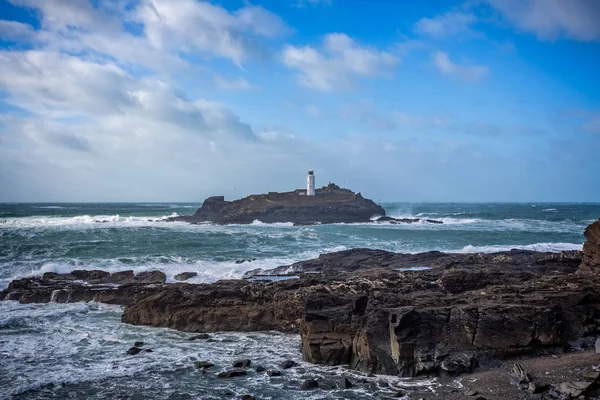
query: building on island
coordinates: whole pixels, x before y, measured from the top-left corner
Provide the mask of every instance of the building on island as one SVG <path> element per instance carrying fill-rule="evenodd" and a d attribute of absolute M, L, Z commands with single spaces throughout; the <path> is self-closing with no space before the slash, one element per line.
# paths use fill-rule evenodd
<path fill-rule="evenodd" d="M 309 196 L 314 196 L 315 194 L 315 179 L 314 172 L 312 169 L 308 171 L 307 182 L 307 188 L 306 195 Z"/>

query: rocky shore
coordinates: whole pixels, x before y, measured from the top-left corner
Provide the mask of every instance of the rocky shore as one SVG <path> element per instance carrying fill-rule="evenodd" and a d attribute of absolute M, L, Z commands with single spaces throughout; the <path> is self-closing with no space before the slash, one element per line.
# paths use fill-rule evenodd
<path fill-rule="evenodd" d="M 131 324 L 167 327 L 189 332 L 244 331 L 274 330 L 301 334 L 303 359 L 312 363 L 343 366 L 369 374 L 383 374 L 403 377 L 438 376 L 445 384 L 446 398 L 531 398 L 594 398 L 599 383 L 593 367 L 600 359 L 593 348 L 600 331 L 600 220 L 586 228 L 584 251 L 546 253 L 517 250 L 488 254 L 450 254 L 439 252 L 400 254 L 368 249 L 356 249 L 322 255 L 318 258 L 266 271 L 256 270 L 248 273 L 245 280 L 225 280 L 210 284 L 165 283 L 166 277 L 158 270 L 135 275 L 131 271 L 112 274 L 100 271 L 74 271 L 68 274 L 47 273 L 42 276 L 15 280 L 0 295 L 0 299 L 19 301 L 23 303 L 93 301 L 125 305 L 122 321 Z M 546 368 L 563 368 L 560 358 L 579 367 L 559 375 L 565 382 L 537 376 Z M 492 391 L 471 381 L 469 387 L 463 382 L 460 389 L 456 388 L 457 376 L 468 374 L 498 387 Z M 433 398 L 422 394 L 418 398 Z"/>
<path fill-rule="evenodd" d="M 265 223 L 285 223 L 290 222 L 296 225 L 305 225 L 339 223 L 355 223 L 376 222 L 399 223 L 413 223 L 423 221 L 418 218 L 405 218 L 399 219 L 386 216 L 385 209 L 371 200 L 364 197 L 360 194 L 331 183 L 317 190 L 315 196 L 306 196 L 304 191 L 298 190 L 291 192 L 270 192 L 266 194 L 251 195 L 235 201 L 225 201 L 224 196 L 213 196 L 205 200 L 202 206 L 192 216 L 181 216 L 169 218 L 168 221 L 181 221 L 194 224 L 210 222 L 218 224 L 248 224 L 258 221 Z M 442 223 L 435 220 L 422 220 L 431 223 Z"/>

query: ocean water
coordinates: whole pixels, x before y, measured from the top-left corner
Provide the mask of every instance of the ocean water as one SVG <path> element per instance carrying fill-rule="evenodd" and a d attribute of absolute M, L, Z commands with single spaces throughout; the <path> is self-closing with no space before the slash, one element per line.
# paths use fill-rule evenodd
<path fill-rule="evenodd" d="M 368 247 L 408 253 L 436 250 L 452 252 L 492 252 L 515 248 L 545 251 L 577 250 L 582 248 L 584 228 L 600 216 L 600 204 L 552 203 L 520 204 L 382 204 L 391 217 L 429 218 L 444 221 L 441 225 L 423 222 L 414 224 L 340 224 L 296 227 L 289 223 L 217 226 L 212 224 L 194 225 L 164 222 L 168 216 L 192 214 L 199 204 L 0 204 L 0 288 L 5 288 L 12 279 L 40 274 L 47 271 L 68 272 L 74 269 L 101 269 L 111 271 L 161 269 L 171 281 L 178 272 L 193 271 L 199 274 L 189 282 L 209 282 L 225 278 L 237 278 L 250 269 L 269 268 L 315 257 L 322 253 L 358 247 Z M 436 382 L 383 377 L 361 378 L 367 380 L 359 389 L 305 392 L 298 390 L 301 380 L 315 375 L 334 380 L 342 373 L 354 374 L 341 368 L 318 367 L 305 364 L 279 378 L 270 378 L 260 374 L 228 380 L 215 379 L 214 373 L 223 370 L 236 358 L 248 358 L 269 368 L 286 358 L 300 361 L 298 336 L 275 333 L 215 333 L 213 342 L 188 341 L 189 334 L 163 329 L 130 326 L 120 323 L 121 308 L 98 304 L 65 304 L 23 305 L 13 302 L 0 302 L 0 397 L 31 398 L 154 398 L 158 399 L 211 398 L 239 398 L 248 392 L 262 398 L 380 398 L 403 386 L 419 384 L 432 388 Z M 153 352 L 126 357 L 125 352 L 137 339 L 146 342 Z M 193 369 L 193 360 L 209 360 L 217 364 L 212 371 L 204 375 Z"/>

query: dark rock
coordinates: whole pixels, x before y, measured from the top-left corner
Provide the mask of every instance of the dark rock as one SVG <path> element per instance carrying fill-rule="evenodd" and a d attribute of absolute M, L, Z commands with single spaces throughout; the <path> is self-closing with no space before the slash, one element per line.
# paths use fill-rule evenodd
<path fill-rule="evenodd" d="M 229 370 L 221 372 L 216 376 L 219 378 L 229 378 L 243 376 L 247 375 L 247 374 L 246 370 L 240 368 L 236 368 L 236 369 Z"/>
<path fill-rule="evenodd" d="M 208 361 L 196 361 L 198 362 L 194 362 L 194 364 L 195 368 L 200 369 L 206 369 L 210 368 L 214 366 L 214 364 Z"/>
<path fill-rule="evenodd" d="M 145 349 L 144 351 L 149 353 L 154 351 L 151 349 Z"/>
<path fill-rule="evenodd" d="M 205 333 L 200 333 L 202 334 L 195 335 L 189 338 L 188 340 L 192 341 L 197 340 L 201 340 L 210 339 L 210 335 Z"/>
<path fill-rule="evenodd" d="M 175 280 L 180 281 L 185 281 L 189 279 L 198 275 L 198 273 L 196 272 L 181 272 L 183 273 L 176 274 L 174 277 Z"/>
<path fill-rule="evenodd" d="M 241 396 L 241 400 L 255 400 L 257 399 L 253 396 L 248 394 Z"/>
<path fill-rule="evenodd" d="M 300 387 L 303 390 L 307 390 L 314 389 L 319 387 L 319 383 L 316 380 L 312 379 L 308 379 L 304 381 L 303 381 Z"/>
<path fill-rule="evenodd" d="M 551 388 L 549 384 L 537 384 L 533 382 L 529 382 L 529 383 L 526 390 L 531 393 L 534 394 L 538 394 L 543 393 L 547 391 Z"/>
<path fill-rule="evenodd" d="M 354 386 L 352 382 L 345 376 L 343 376 L 338 380 L 337 384 L 338 388 L 343 389 L 348 389 L 353 387 Z"/>
<path fill-rule="evenodd" d="M 134 343 L 134 346 L 137 347 L 142 347 L 144 346 L 144 342 L 140 341 L 138 341 Z"/>
<path fill-rule="evenodd" d="M 318 383 L 318 388 L 322 390 L 331 390 L 335 388 L 335 385 L 331 382 L 319 380 Z"/>
<path fill-rule="evenodd" d="M 350 190 L 341 188 L 334 184 L 316 190 L 316 196 L 309 196 L 301 195 L 297 192 L 278 193 L 274 192 L 267 194 L 252 195 L 235 201 L 225 201 L 223 196 L 213 196 L 205 200 L 201 208 L 192 216 L 172 217 L 169 221 L 184 221 L 192 223 L 211 222 L 222 224 L 238 223 L 243 224 L 259 220 L 266 223 L 287 222 L 303 225 L 321 223 L 335 223 L 370 222 L 372 217 L 376 215 L 385 216 L 385 210 L 371 200 L 365 198 L 359 193 L 355 193 Z"/>
<path fill-rule="evenodd" d="M 509 380 L 511 384 L 522 389 L 527 389 L 529 386 L 530 381 L 531 383 L 531 378 L 528 373 L 524 370 L 520 364 L 516 363 L 513 366 L 513 367 L 509 373 Z"/>
<path fill-rule="evenodd" d="M 261 365 L 259 365 L 255 367 L 255 371 L 258 372 L 264 372 L 267 370 Z"/>
<path fill-rule="evenodd" d="M 291 360 L 286 360 L 279 364 L 279 366 L 280 368 L 285 370 L 286 369 L 292 368 L 298 365 L 295 361 Z"/>
<path fill-rule="evenodd" d="M 137 347 L 130 347 L 132 348 L 128 349 L 126 353 L 130 355 L 135 355 L 141 352 L 142 350 L 141 348 Z"/>
<path fill-rule="evenodd" d="M 166 275 L 161 271 L 155 270 L 148 271 L 142 272 L 138 274 L 133 277 L 133 281 L 136 283 L 149 284 L 161 284 L 166 282 Z"/>
<path fill-rule="evenodd" d="M 240 359 L 242 360 L 237 360 L 233 362 L 232 366 L 235 368 L 246 368 L 250 366 L 251 364 L 251 360 L 249 359 Z"/>
<path fill-rule="evenodd" d="M 584 253 L 582 262 L 578 270 L 583 273 L 593 273 L 597 274 L 600 273 L 600 218 L 587 227 L 584 232 L 586 240 L 583 246 L 583 251 Z"/>
<path fill-rule="evenodd" d="M 266 372 L 268 376 L 274 377 L 278 377 L 281 376 L 281 372 L 277 370 L 267 370 Z"/>

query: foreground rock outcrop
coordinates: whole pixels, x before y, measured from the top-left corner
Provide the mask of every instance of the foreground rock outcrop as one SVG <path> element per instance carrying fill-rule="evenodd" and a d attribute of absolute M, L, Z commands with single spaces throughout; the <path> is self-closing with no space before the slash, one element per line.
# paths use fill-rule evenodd
<path fill-rule="evenodd" d="M 477 365 L 485 365 L 487 360 L 525 354 L 536 354 L 563 349 L 572 339 L 600 334 L 600 275 L 575 274 L 583 257 L 582 252 L 542 253 L 516 250 L 491 254 L 449 254 L 438 252 L 415 254 L 400 254 L 368 249 L 356 249 L 330 254 L 263 273 L 292 273 L 300 278 L 276 282 L 239 280 L 220 281 L 212 284 L 165 283 L 158 271 L 135 275 L 131 272 L 111 274 L 100 271 L 74 271 L 69 274 L 52 274 L 13 281 L 0 297 L 23 302 L 48 302 L 97 301 L 126 305 L 122 318 L 125 323 L 166 327 L 193 332 L 276 330 L 286 332 L 301 332 L 303 357 L 310 362 L 334 365 L 345 364 L 362 371 L 406 376 L 429 374 L 454 375 L 470 371 Z"/>
<path fill-rule="evenodd" d="M 584 252 L 582 263 L 580 267 L 580 272 L 600 274 L 600 219 L 591 224 L 585 229 L 584 234 L 586 241 L 583 248 Z"/>
<path fill-rule="evenodd" d="M 216 196 L 206 199 L 200 209 L 193 215 L 170 218 L 169 221 L 183 221 L 193 223 L 211 222 L 221 224 L 248 224 L 258 220 L 265 223 L 290 222 L 301 225 L 323 223 L 345 223 L 368 222 L 375 216 L 383 217 L 387 214 L 384 209 L 369 199 L 364 198 L 360 193 L 355 193 L 350 190 L 341 188 L 333 183 L 316 190 L 316 196 L 306 196 L 304 192 L 300 190 L 282 193 L 276 192 L 253 195 L 234 201 L 225 201 L 223 196 Z"/>

